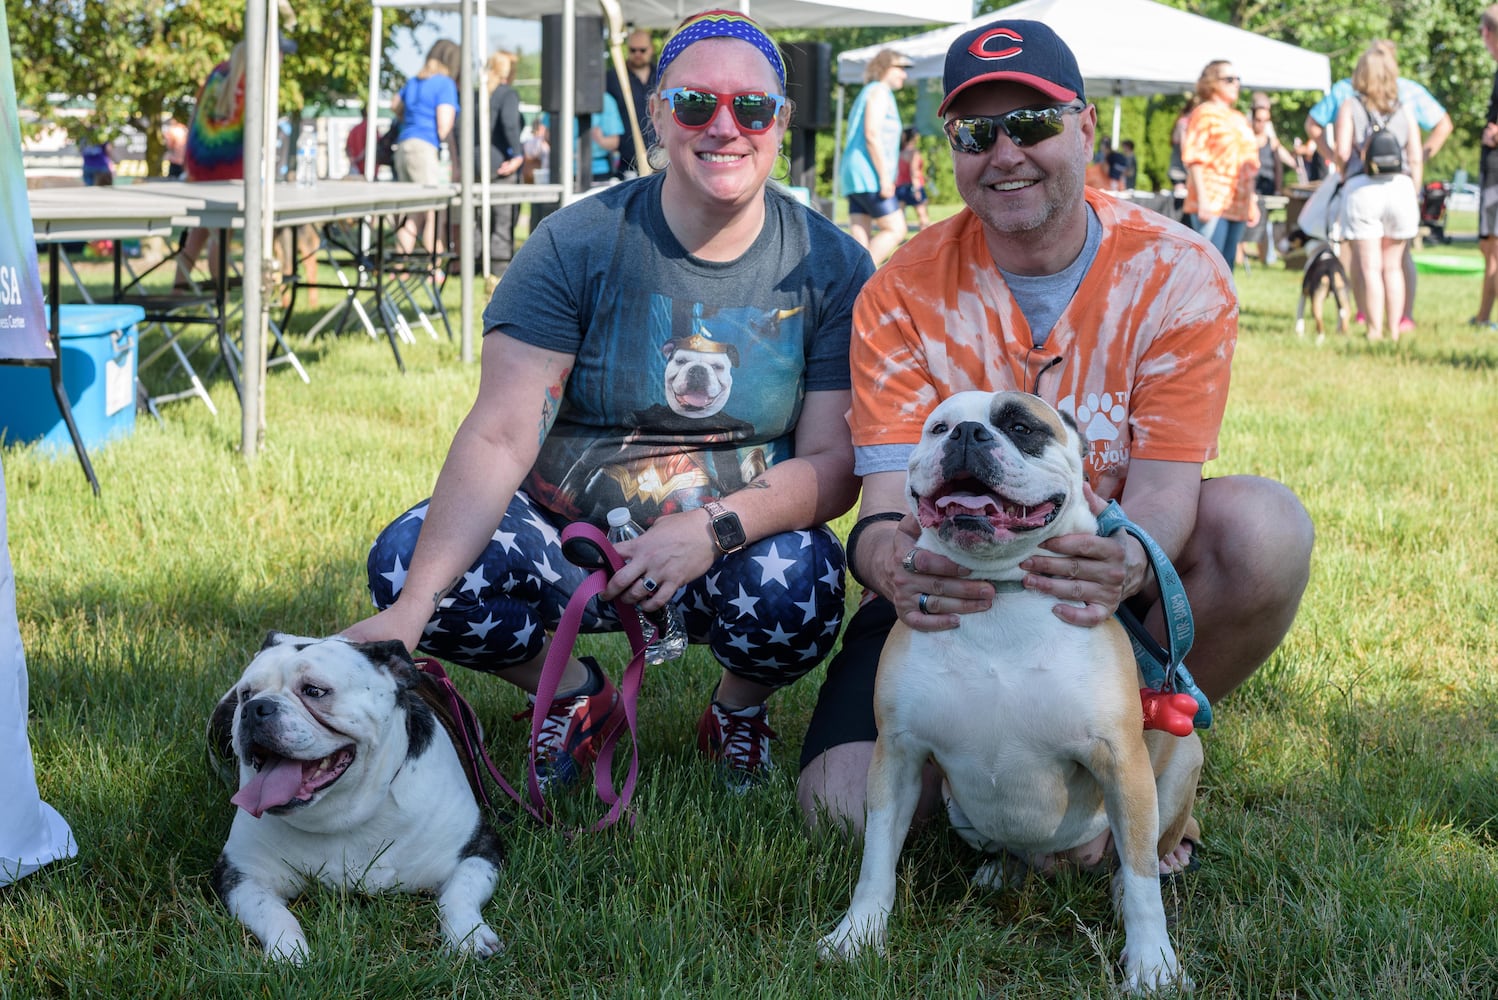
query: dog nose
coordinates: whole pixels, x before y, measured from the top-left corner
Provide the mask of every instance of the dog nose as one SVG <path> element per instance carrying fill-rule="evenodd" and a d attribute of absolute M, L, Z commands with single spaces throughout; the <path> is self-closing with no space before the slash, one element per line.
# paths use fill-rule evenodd
<path fill-rule="evenodd" d="M 280 711 L 280 705 L 272 699 L 258 698 L 250 701 L 242 707 L 242 718 L 263 721 L 272 717 Z"/>
<path fill-rule="evenodd" d="M 984 423 L 976 421 L 963 421 L 952 428 L 948 435 L 949 441 L 968 444 L 975 443 L 985 443 L 994 441 L 994 434 L 991 427 Z"/>

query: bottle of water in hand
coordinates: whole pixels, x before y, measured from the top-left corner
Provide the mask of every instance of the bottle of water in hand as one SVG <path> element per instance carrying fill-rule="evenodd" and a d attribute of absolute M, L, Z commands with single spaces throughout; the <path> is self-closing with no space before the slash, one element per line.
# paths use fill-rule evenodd
<path fill-rule="evenodd" d="M 689 644 L 681 610 L 673 603 L 668 603 L 661 611 L 648 613 L 638 611 L 641 628 L 647 644 L 645 658 L 647 663 L 656 664 L 679 658 Z M 643 534 L 643 529 L 634 521 L 628 508 L 618 507 L 610 510 L 607 516 L 609 529 L 607 536 L 612 543 L 638 537 Z"/>
<path fill-rule="evenodd" d="M 296 185 L 301 188 L 312 188 L 316 186 L 318 166 L 318 146 L 315 126 L 309 122 L 302 125 L 296 148 Z"/>

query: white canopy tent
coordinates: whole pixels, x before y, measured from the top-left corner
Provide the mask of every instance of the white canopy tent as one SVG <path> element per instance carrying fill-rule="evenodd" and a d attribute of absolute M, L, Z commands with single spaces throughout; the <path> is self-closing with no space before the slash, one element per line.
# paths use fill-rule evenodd
<path fill-rule="evenodd" d="M 912 59 L 908 79 L 942 79 L 946 51 L 953 40 L 971 28 L 996 19 L 1024 19 L 1045 22 L 1069 45 L 1076 57 L 1091 100 L 1104 96 L 1143 96 L 1192 90 L 1205 64 L 1216 59 L 1230 59 L 1243 80 L 1244 89 L 1326 91 L 1331 85 L 1329 57 L 1148 0 L 1025 0 L 973 20 L 878 45 L 847 51 L 837 57 L 837 78 L 840 84 L 862 83 L 864 66 L 882 49 L 892 48 Z M 1113 142 L 1118 143 L 1120 107 L 1114 100 Z"/>

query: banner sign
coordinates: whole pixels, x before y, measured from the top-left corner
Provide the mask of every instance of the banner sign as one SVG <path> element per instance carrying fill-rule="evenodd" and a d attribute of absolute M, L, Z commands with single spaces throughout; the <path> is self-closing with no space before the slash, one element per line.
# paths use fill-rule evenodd
<path fill-rule="evenodd" d="M 0 359 L 49 359 L 55 356 L 48 339 L 46 307 L 42 289 L 24 171 L 17 103 L 5 8 L 0 4 L 0 210 L 0 287 Z"/>

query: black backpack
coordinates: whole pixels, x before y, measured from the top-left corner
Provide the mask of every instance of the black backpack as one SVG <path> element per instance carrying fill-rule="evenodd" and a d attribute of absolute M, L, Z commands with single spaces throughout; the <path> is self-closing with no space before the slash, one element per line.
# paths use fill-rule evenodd
<path fill-rule="evenodd" d="M 1397 101 L 1388 116 L 1381 119 L 1375 116 L 1359 96 L 1358 100 L 1369 120 L 1369 128 L 1360 154 L 1366 173 L 1373 176 L 1400 174 L 1405 173 L 1404 152 L 1404 143 L 1388 129 L 1389 122 L 1400 107 Z"/>

